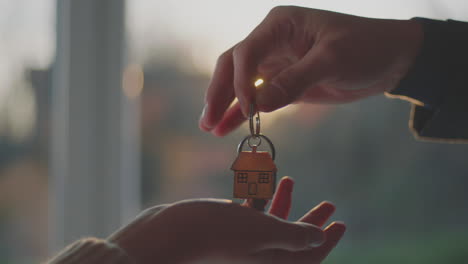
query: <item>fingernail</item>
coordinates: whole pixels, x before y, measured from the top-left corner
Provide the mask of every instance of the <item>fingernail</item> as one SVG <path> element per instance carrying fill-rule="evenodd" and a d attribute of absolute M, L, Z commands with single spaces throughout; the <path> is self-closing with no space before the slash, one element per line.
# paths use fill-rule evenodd
<path fill-rule="evenodd" d="M 214 128 L 216 129 L 212 129 L 211 132 L 214 136 L 219 137 L 223 137 L 225 136 L 225 132 L 220 131 L 220 129 L 218 128 Z"/>
<path fill-rule="evenodd" d="M 202 130 L 207 131 L 209 131 L 214 127 L 210 124 L 209 124 L 207 119 L 206 116 L 208 105 L 209 104 L 205 104 L 205 105 L 202 111 L 199 121 L 199 126 Z"/>
<path fill-rule="evenodd" d="M 286 176 L 281 179 L 281 183 L 284 187 L 287 190 L 291 192 L 292 192 L 294 186 L 294 182 L 291 177 Z"/>
<path fill-rule="evenodd" d="M 314 208 L 314 209 L 321 208 L 321 210 L 324 210 L 330 212 L 330 214 L 334 212 L 336 209 L 335 205 L 332 203 L 328 201 L 323 201 L 315 207 Z"/>
<path fill-rule="evenodd" d="M 247 120 L 249 118 L 249 114 L 250 110 L 248 105 L 247 107 L 246 104 L 242 101 L 239 100 L 240 107 L 243 115 Z"/>
<path fill-rule="evenodd" d="M 206 132 L 210 132 L 212 129 L 208 127 L 207 127 L 201 122 L 199 122 L 199 128 L 204 131 Z"/>
<path fill-rule="evenodd" d="M 345 232 L 346 230 L 346 226 L 344 222 L 340 221 L 336 221 L 332 222 L 327 228 L 324 229 L 326 230 L 331 229 L 335 229 L 342 230 L 342 232 Z"/>

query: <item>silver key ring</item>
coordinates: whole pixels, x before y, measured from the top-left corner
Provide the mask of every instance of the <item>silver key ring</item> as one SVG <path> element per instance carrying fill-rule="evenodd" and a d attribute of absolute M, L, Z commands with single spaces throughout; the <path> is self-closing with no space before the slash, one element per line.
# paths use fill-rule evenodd
<path fill-rule="evenodd" d="M 274 160 L 276 155 L 276 151 L 274 146 L 271 140 L 267 137 L 264 135 L 260 134 L 256 136 L 247 135 L 238 145 L 237 152 L 239 153 L 241 152 L 244 145 L 246 141 L 251 148 L 254 146 L 256 147 L 260 145 L 262 141 L 262 139 L 266 141 L 268 144 L 270 148 L 272 159 Z M 252 138 L 258 138 L 259 140 L 259 141 L 256 145 L 251 143 L 250 140 Z"/>
<path fill-rule="evenodd" d="M 251 148 L 257 147 L 261 145 L 262 141 L 262 137 L 259 135 L 255 136 L 249 136 L 247 140 L 248 146 Z M 252 143 L 252 139 L 256 140 L 256 142 Z"/>
<path fill-rule="evenodd" d="M 260 116 L 258 111 L 255 111 L 255 107 L 253 103 L 251 104 L 250 105 L 249 122 L 250 132 L 251 136 L 256 138 L 257 137 L 260 135 Z M 255 129 L 254 126 L 254 115 L 255 117 Z"/>

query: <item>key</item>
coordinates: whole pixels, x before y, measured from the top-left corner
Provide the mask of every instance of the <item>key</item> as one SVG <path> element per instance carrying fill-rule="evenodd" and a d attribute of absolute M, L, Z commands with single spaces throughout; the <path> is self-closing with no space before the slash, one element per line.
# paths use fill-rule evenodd
<path fill-rule="evenodd" d="M 274 162 L 275 155 L 276 155 L 274 146 L 270 139 L 264 135 L 260 133 L 260 120 L 258 111 L 256 114 L 256 129 L 254 129 L 253 120 L 255 115 L 252 104 L 249 118 L 250 128 L 250 135 L 246 136 L 240 143 L 238 147 L 238 155 L 231 168 L 234 172 L 234 183 L 233 194 L 234 198 L 248 199 L 246 201 L 248 206 L 260 211 L 264 211 L 267 203 L 273 197 L 276 186 L 276 178 L 277 168 Z M 267 142 L 270 148 L 271 154 L 266 151 L 258 151 L 257 148 L 263 142 Z M 242 151 L 245 143 L 250 147 L 250 151 Z"/>

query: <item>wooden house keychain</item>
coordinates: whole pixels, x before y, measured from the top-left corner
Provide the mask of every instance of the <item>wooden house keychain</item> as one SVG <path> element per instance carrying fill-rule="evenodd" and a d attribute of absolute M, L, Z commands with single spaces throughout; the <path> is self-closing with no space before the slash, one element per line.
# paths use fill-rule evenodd
<path fill-rule="evenodd" d="M 234 189 L 233 194 L 234 198 L 246 199 L 250 206 L 260 211 L 264 211 L 266 205 L 268 200 L 272 199 L 276 186 L 276 175 L 277 169 L 274 162 L 275 156 L 275 149 L 271 140 L 260 132 L 260 120 L 259 111 L 255 112 L 253 103 L 250 107 L 249 121 L 250 135 L 247 135 L 240 143 L 237 149 L 238 155 L 231 168 L 234 172 Z M 271 153 L 257 150 L 257 148 L 265 141 L 269 146 Z M 243 151 L 245 143 L 250 147 L 250 151 Z M 255 128 L 254 125 L 254 115 L 255 117 Z"/>

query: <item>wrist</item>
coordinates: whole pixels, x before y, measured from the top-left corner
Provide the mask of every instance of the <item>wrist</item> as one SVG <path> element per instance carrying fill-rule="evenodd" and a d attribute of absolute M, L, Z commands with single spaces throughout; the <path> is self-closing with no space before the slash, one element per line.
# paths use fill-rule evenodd
<path fill-rule="evenodd" d="M 396 54 L 396 58 L 393 69 L 393 75 L 396 81 L 394 86 L 385 92 L 391 92 L 396 86 L 408 73 L 413 66 L 421 50 L 423 42 L 424 35 L 422 26 L 420 22 L 412 19 L 409 20 L 393 20 L 394 24 L 395 38 L 397 39 L 395 48 L 399 51 Z"/>

